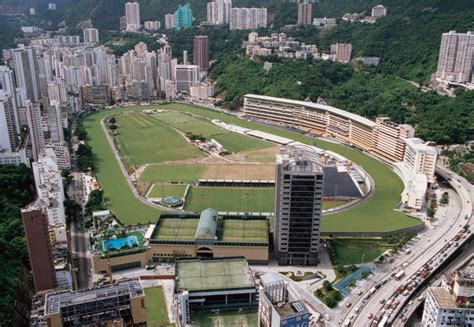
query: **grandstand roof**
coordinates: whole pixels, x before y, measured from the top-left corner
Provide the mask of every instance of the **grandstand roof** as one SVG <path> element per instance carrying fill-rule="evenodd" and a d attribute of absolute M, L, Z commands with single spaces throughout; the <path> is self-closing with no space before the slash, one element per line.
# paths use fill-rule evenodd
<path fill-rule="evenodd" d="M 246 260 L 243 258 L 224 258 L 220 259 L 205 260 L 197 259 L 176 260 L 176 289 L 185 289 L 191 292 L 196 291 L 202 291 L 221 290 L 234 289 L 255 288 L 255 282 Z"/>
<path fill-rule="evenodd" d="M 246 94 L 245 97 L 264 100 L 291 104 L 296 105 L 303 106 L 310 109 L 324 110 L 330 113 L 343 117 L 347 118 L 351 120 L 367 126 L 373 128 L 376 124 L 371 120 L 366 118 L 349 112 L 341 109 L 326 105 L 319 104 L 311 102 L 301 101 L 275 97 L 266 96 L 250 94 Z"/>

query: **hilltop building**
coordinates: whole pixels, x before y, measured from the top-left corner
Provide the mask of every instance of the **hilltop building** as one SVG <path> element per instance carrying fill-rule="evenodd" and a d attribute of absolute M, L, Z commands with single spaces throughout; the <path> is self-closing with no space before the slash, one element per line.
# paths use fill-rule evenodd
<path fill-rule="evenodd" d="M 312 21 L 312 3 L 306 0 L 303 2 L 298 4 L 298 15 L 297 24 L 302 25 L 311 25 Z"/>
<path fill-rule="evenodd" d="M 193 17 L 192 14 L 192 10 L 189 4 L 184 4 L 186 5 L 180 5 L 178 9 L 175 11 L 174 16 L 174 27 L 177 29 L 187 28 L 192 26 Z"/>
<path fill-rule="evenodd" d="M 230 16 L 230 30 L 237 30 L 254 29 L 267 26 L 267 8 L 232 8 Z"/>
<path fill-rule="evenodd" d="M 465 84 L 474 84 L 473 68 L 474 66 L 474 31 L 469 31 L 466 33 L 456 33 L 456 31 L 452 31 L 442 34 L 442 36 L 436 74 L 436 80 L 447 83 L 466 85 Z"/>
<path fill-rule="evenodd" d="M 127 31 L 138 31 L 140 28 L 140 7 L 138 2 L 127 2 L 125 5 L 126 28 Z"/>
<path fill-rule="evenodd" d="M 216 0 L 207 3 L 207 22 L 213 25 L 229 24 L 230 18 L 230 14 L 232 6 L 232 0 Z"/>

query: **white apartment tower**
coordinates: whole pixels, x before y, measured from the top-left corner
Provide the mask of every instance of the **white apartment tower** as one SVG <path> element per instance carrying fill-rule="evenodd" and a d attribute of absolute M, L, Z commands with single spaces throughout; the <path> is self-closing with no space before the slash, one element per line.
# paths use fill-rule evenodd
<path fill-rule="evenodd" d="M 438 153 L 435 147 L 427 145 L 424 141 L 418 138 L 409 138 L 405 140 L 406 145 L 405 149 L 404 162 L 407 166 L 414 170 L 415 174 L 425 174 L 428 183 L 435 183 L 435 174 L 436 164 Z"/>
<path fill-rule="evenodd" d="M 371 16 L 377 18 L 385 17 L 387 14 L 387 8 L 382 5 L 378 5 L 374 7 L 373 7 L 371 12 Z"/>
<path fill-rule="evenodd" d="M 6 93 L 2 90 L 0 90 L 0 151 L 14 152 L 18 144 L 17 131 L 15 115 L 15 109 L 12 95 Z"/>
<path fill-rule="evenodd" d="M 63 129 L 62 115 L 60 107 L 58 102 L 52 102 L 47 111 L 48 123 L 48 127 L 50 134 L 50 139 L 51 143 L 62 143 L 65 141 Z"/>
<path fill-rule="evenodd" d="M 140 12 L 139 3 L 137 2 L 127 2 L 125 5 L 126 28 L 127 31 L 136 31 L 140 29 Z"/>
<path fill-rule="evenodd" d="M 43 150 L 42 150 L 37 161 L 33 163 L 33 170 L 38 199 L 47 212 L 48 223 L 51 227 L 60 224 L 65 224 L 65 214 L 63 202 L 65 201 L 63 182 L 57 162 L 57 158 L 52 149 L 48 148 Z"/>
<path fill-rule="evenodd" d="M 276 194 L 275 217 L 275 229 L 274 233 L 275 255 L 278 259 L 280 265 L 316 265 L 318 261 L 322 197 L 323 193 L 323 173 L 318 156 L 313 148 L 306 146 L 285 148 L 277 157 L 276 172 Z"/>
<path fill-rule="evenodd" d="M 469 31 L 466 33 L 457 33 L 453 30 L 448 33 L 443 33 L 441 41 L 436 78 L 439 81 L 443 81 L 448 83 L 465 84 L 469 84 L 474 83 L 473 73 L 474 61 L 474 31 Z"/>
<path fill-rule="evenodd" d="M 254 29 L 267 26 L 267 8 L 232 8 L 230 18 L 230 30 L 237 30 Z"/>
<path fill-rule="evenodd" d="M 99 42 L 99 34 L 98 29 L 94 28 L 85 28 L 83 31 L 83 33 L 84 43 L 89 44 L 95 44 Z"/>
<path fill-rule="evenodd" d="M 175 27 L 175 18 L 174 14 L 166 14 L 164 20 L 165 18 L 165 29 L 171 29 Z"/>
<path fill-rule="evenodd" d="M 19 116 L 17 103 L 16 98 L 16 92 L 14 82 L 14 73 L 9 67 L 4 65 L 5 66 L 0 66 L 0 90 L 2 90 L 6 96 L 11 96 L 13 104 L 16 128 L 17 135 L 18 133 L 19 135 L 21 126 Z"/>
<path fill-rule="evenodd" d="M 230 18 L 230 14 L 232 6 L 232 0 L 215 0 L 207 3 L 207 19 L 208 23 L 215 25 L 229 24 Z"/>
<path fill-rule="evenodd" d="M 27 101 L 27 107 L 26 111 L 27 121 L 30 139 L 32 146 L 32 152 L 34 161 L 37 161 L 39 159 L 40 153 L 45 147 L 45 141 L 43 132 L 41 124 L 41 112 L 40 107 L 38 103 L 32 103 L 31 101 Z"/>
<path fill-rule="evenodd" d="M 27 100 L 38 101 L 40 97 L 39 87 L 38 70 L 38 63 L 32 48 L 19 45 L 19 47 L 11 50 L 13 62 L 13 67 L 15 74 L 17 86 L 25 92 Z"/>

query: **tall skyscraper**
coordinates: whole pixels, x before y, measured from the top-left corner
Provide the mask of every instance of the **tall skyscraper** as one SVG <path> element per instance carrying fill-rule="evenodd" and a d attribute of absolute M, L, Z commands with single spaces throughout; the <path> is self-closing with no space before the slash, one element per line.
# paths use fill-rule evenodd
<path fill-rule="evenodd" d="M 303 25 L 311 25 L 312 23 L 312 3 L 307 2 L 309 1 L 304 1 L 303 3 L 299 3 L 298 6 L 298 19 L 297 23 Z"/>
<path fill-rule="evenodd" d="M 229 24 L 230 18 L 230 11 L 232 7 L 232 0 L 215 0 L 207 3 L 207 19 L 208 23 L 216 25 Z"/>
<path fill-rule="evenodd" d="M 83 31 L 83 33 L 84 43 L 89 44 L 94 44 L 99 42 L 99 34 L 98 29 L 94 28 L 85 28 Z"/>
<path fill-rule="evenodd" d="M 0 88 L 6 95 L 10 95 L 12 98 L 14 110 L 16 130 L 17 134 L 21 133 L 20 132 L 21 126 L 19 117 L 18 108 L 16 97 L 16 93 L 14 81 L 14 74 L 12 70 L 8 66 L 4 65 L 5 66 L 0 66 Z"/>
<path fill-rule="evenodd" d="M 48 222 L 45 214 L 39 207 L 31 207 L 21 210 L 26 242 L 27 244 L 28 250 L 35 288 L 36 292 L 52 289 L 56 287 L 57 283 L 55 270 L 53 262 L 53 257 L 50 242 L 48 228 Z"/>
<path fill-rule="evenodd" d="M 292 147 L 286 148 L 277 156 L 276 175 L 276 197 L 274 242 L 275 246 L 275 255 L 281 265 L 316 265 L 318 261 L 320 230 L 321 210 L 323 191 L 323 173 L 317 153 L 312 148 L 306 146 L 302 147 Z"/>
<path fill-rule="evenodd" d="M 45 141 L 43 132 L 41 124 L 41 114 L 40 107 L 38 103 L 32 103 L 31 101 L 27 101 L 27 111 L 26 109 L 28 127 L 32 149 L 33 157 L 34 161 L 38 160 L 41 150 L 45 148 Z"/>
<path fill-rule="evenodd" d="M 126 30 L 131 31 L 136 31 L 140 29 L 140 12 L 139 3 L 137 2 L 127 2 L 125 5 L 126 28 Z"/>
<path fill-rule="evenodd" d="M 208 70 L 209 66 L 209 45 L 208 36 L 202 35 L 197 35 L 194 37 L 193 60 L 195 65 L 198 65 L 201 70 Z"/>
<path fill-rule="evenodd" d="M 5 150 L 11 152 L 15 151 L 18 143 L 16 122 L 15 115 L 15 110 L 13 100 L 13 96 L 4 92 L 3 90 L 0 90 L 0 151 Z"/>
<path fill-rule="evenodd" d="M 26 97 L 27 100 L 38 101 L 40 97 L 39 87 L 38 70 L 38 65 L 36 57 L 31 47 L 25 47 L 20 45 L 18 48 L 11 50 L 12 54 L 13 64 L 16 80 L 17 86 L 18 87 L 25 91 Z"/>
<path fill-rule="evenodd" d="M 237 30 L 254 29 L 267 26 L 267 8 L 232 8 L 230 18 L 230 30 Z"/>
<path fill-rule="evenodd" d="M 470 31 L 466 33 L 457 33 L 453 30 L 448 33 L 443 33 L 441 41 L 437 72 L 436 73 L 436 79 L 442 81 L 464 84 L 469 83 L 474 83 L 473 71 L 474 63 L 474 32 Z"/>
<path fill-rule="evenodd" d="M 192 10 L 189 4 L 184 4 L 186 5 L 180 5 L 178 9 L 176 11 L 174 15 L 175 21 L 175 27 L 176 29 L 187 28 L 192 26 Z"/>
<path fill-rule="evenodd" d="M 53 101 L 49 107 L 47 111 L 48 123 L 48 128 L 50 133 L 50 137 L 51 143 L 62 143 L 65 141 L 64 137 L 63 126 L 62 115 L 59 103 Z"/>

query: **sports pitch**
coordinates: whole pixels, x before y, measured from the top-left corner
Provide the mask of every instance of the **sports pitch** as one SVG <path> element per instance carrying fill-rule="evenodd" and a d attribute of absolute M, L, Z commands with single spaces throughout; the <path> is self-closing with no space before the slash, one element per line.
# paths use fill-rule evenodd
<path fill-rule="evenodd" d="M 183 197 L 187 187 L 187 184 L 154 184 L 150 190 L 147 195 L 147 198 L 163 198 L 172 196 L 176 196 L 180 198 L 182 198 Z"/>
<path fill-rule="evenodd" d="M 126 115 L 117 115 L 118 133 L 117 139 L 121 155 L 127 157 L 127 160 L 134 165 L 141 165 L 149 163 L 158 163 L 168 161 L 173 161 L 200 158 L 204 157 L 203 152 L 193 146 L 186 141 L 182 135 L 172 128 L 143 114 L 128 114 Z"/>
<path fill-rule="evenodd" d="M 211 119 L 218 119 L 225 122 L 236 124 L 243 127 L 256 129 L 330 150 L 338 153 L 364 168 L 373 178 L 376 186 L 373 194 L 367 201 L 350 210 L 339 213 L 323 216 L 321 228 L 323 232 L 350 232 L 387 231 L 419 225 L 421 222 L 417 219 L 406 216 L 404 213 L 393 210 L 400 201 L 400 194 L 403 188 L 403 183 L 389 167 L 359 150 L 328 142 L 311 138 L 297 133 L 266 126 L 257 123 L 246 121 L 224 113 L 182 104 L 167 104 L 159 106 L 159 108 L 190 113 Z M 122 112 L 140 111 L 148 107 L 140 106 L 136 107 L 129 107 L 99 112 L 84 118 L 84 125 L 89 135 L 89 142 L 96 156 L 96 174 L 102 189 L 104 189 L 108 207 L 127 224 L 152 221 L 159 215 L 160 211 L 142 203 L 134 197 L 126 182 L 114 157 L 100 124 L 101 118 Z M 150 106 L 147 108 L 156 108 L 156 106 Z"/>
<path fill-rule="evenodd" d="M 255 311 L 251 311 L 245 310 L 241 312 L 229 312 L 217 313 L 197 314 L 193 316 L 193 327 L 219 327 L 228 326 L 249 327 L 253 327 L 258 326 L 258 313 Z"/>

